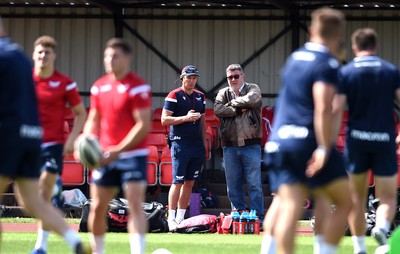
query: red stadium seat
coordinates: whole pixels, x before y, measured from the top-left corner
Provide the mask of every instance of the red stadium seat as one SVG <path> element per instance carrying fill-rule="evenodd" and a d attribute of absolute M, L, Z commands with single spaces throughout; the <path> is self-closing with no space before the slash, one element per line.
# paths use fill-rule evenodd
<path fill-rule="evenodd" d="M 214 109 L 212 108 L 206 108 L 205 118 L 207 127 L 211 127 L 212 137 L 212 148 L 218 148 L 220 145 L 219 134 L 220 120 L 219 118 L 215 116 Z"/>
<path fill-rule="evenodd" d="M 274 110 L 272 107 L 266 106 L 262 108 L 262 146 L 263 148 L 268 139 L 270 133 L 271 133 L 273 117 L 274 115 Z"/>
<path fill-rule="evenodd" d="M 160 108 L 156 108 L 153 112 L 153 121 L 161 121 L 162 111 L 164 109 Z"/>
<path fill-rule="evenodd" d="M 168 147 L 164 147 L 161 154 L 161 161 L 159 169 L 159 175 L 158 182 L 163 186 L 170 186 L 172 183 L 172 166 L 171 151 Z"/>
<path fill-rule="evenodd" d="M 159 156 L 158 151 L 156 146 L 148 146 L 149 152 L 147 163 L 147 183 L 149 186 L 153 186 L 157 184 L 157 177 L 159 160 Z"/>
<path fill-rule="evenodd" d="M 166 141 L 165 134 L 159 133 L 149 133 L 147 137 L 147 145 L 150 146 L 156 146 L 159 152 L 161 153 L 161 152 L 166 145 L 167 145 Z"/>
<path fill-rule="evenodd" d="M 63 185 L 68 186 L 74 186 L 83 185 L 85 182 L 85 175 L 86 171 L 84 167 L 80 162 L 71 160 L 67 160 L 69 161 L 63 161 L 63 171 L 61 176 L 63 184 Z"/>
<path fill-rule="evenodd" d="M 164 127 L 166 126 L 162 125 L 161 121 L 157 120 L 153 120 L 152 123 L 152 128 L 151 133 L 161 133 L 165 135 L 167 132 L 167 130 L 169 134 L 169 127 Z"/>

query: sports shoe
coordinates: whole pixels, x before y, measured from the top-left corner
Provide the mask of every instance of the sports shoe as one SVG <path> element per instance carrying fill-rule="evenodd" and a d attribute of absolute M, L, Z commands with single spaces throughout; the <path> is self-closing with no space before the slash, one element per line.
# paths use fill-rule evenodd
<path fill-rule="evenodd" d="M 387 245 L 378 246 L 374 253 L 377 254 L 388 254 L 390 249 L 389 245 L 385 244 Z"/>
<path fill-rule="evenodd" d="M 78 254 L 92 254 L 92 250 L 90 246 L 88 245 L 86 245 L 82 242 L 78 243 L 75 247 L 75 252 L 73 253 Z"/>
<path fill-rule="evenodd" d="M 373 236 L 376 240 L 380 246 L 387 245 L 388 241 L 387 237 L 387 233 L 383 230 L 376 227 L 374 227 L 371 232 L 371 236 Z"/>
<path fill-rule="evenodd" d="M 40 248 L 39 249 L 35 249 L 30 253 L 33 254 L 46 254 L 48 253 L 44 250 Z"/>
<path fill-rule="evenodd" d="M 171 232 L 175 231 L 178 225 L 178 223 L 174 220 L 168 220 L 168 225 L 170 233 Z"/>

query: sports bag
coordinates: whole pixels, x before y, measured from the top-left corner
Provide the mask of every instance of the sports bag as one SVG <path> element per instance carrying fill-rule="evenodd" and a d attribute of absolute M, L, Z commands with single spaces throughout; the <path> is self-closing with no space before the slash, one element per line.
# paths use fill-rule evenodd
<path fill-rule="evenodd" d="M 178 225 L 175 231 L 177 233 L 213 233 L 217 232 L 217 216 L 213 215 L 206 214 L 202 214 L 200 215 L 194 216 L 184 220 Z"/>
<path fill-rule="evenodd" d="M 107 215 L 107 232 L 127 232 L 127 224 L 129 219 L 129 215 L 128 204 L 126 199 L 118 198 L 110 201 L 109 205 L 109 209 Z M 168 232 L 168 225 L 167 221 L 165 217 L 165 208 L 161 203 L 155 202 L 150 203 L 142 203 L 143 211 L 149 224 L 149 232 L 153 233 L 164 232 Z M 90 206 L 91 201 L 89 200 L 83 205 L 82 212 L 82 216 L 79 225 L 79 232 L 88 232 L 87 223 Z"/>

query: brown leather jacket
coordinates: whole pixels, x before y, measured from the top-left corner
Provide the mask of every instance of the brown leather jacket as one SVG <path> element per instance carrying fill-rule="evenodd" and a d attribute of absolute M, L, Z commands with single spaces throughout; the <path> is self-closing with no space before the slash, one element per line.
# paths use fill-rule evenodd
<path fill-rule="evenodd" d="M 238 97 L 229 86 L 220 90 L 217 95 L 214 106 L 215 115 L 220 118 L 221 122 L 220 129 L 223 146 L 242 146 L 256 144 L 261 142 L 262 133 L 261 118 L 262 98 L 260 88 L 255 84 L 245 82 Z"/>

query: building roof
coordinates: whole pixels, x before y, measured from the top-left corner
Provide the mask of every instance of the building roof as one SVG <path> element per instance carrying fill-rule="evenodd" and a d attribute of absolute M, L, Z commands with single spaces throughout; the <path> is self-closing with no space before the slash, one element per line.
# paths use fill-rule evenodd
<path fill-rule="evenodd" d="M 67 7 L 71 7 L 94 6 L 114 10 L 120 8 L 201 8 L 245 8 L 249 9 L 268 8 L 273 8 L 282 9 L 290 12 L 302 9 L 312 9 L 323 6 L 330 6 L 336 8 L 365 9 L 377 8 L 386 9 L 400 9 L 400 2 L 397 0 L 379 0 L 375 1 L 357 0 L 329 0 L 309 1 L 287 0 L 195 0 L 147 0 L 0 0 L 0 6 L 16 6 L 20 7 L 25 6 Z"/>

